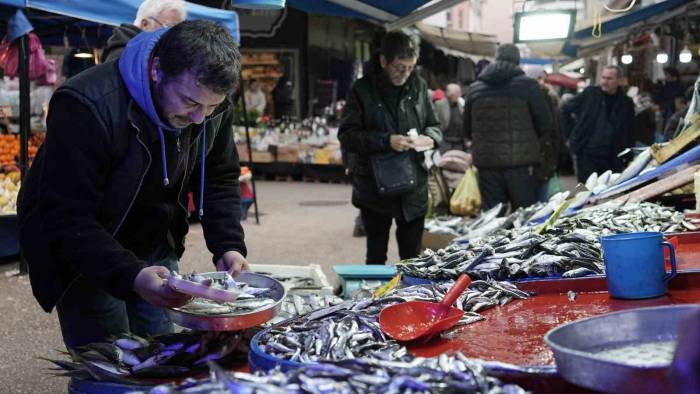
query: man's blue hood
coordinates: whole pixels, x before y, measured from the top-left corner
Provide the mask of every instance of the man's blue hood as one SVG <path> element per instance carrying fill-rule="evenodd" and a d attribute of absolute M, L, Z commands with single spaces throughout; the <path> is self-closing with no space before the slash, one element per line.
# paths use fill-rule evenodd
<path fill-rule="evenodd" d="M 152 52 L 156 44 L 167 29 L 160 29 L 154 32 L 142 32 L 130 40 L 126 46 L 119 60 L 119 68 L 122 78 L 125 83 L 130 94 L 150 120 L 156 125 L 166 129 L 172 130 L 172 128 L 163 123 L 158 115 L 153 102 L 150 88 L 149 67 Z"/>
<path fill-rule="evenodd" d="M 162 122 L 153 103 L 150 85 L 149 69 L 152 52 L 158 41 L 168 29 L 160 29 L 154 32 L 142 32 L 128 42 L 119 60 L 119 68 L 121 76 L 131 96 L 156 127 L 159 133 L 162 162 L 163 185 L 168 186 L 169 182 L 163 129 L 174 132 L 176 136 L 180 133 L 179 129 L 173 128 Z M 203 215 L 206 150 L 206 118 L 201 127 L 201 155 L 199 213 L 200 219 Z"/>

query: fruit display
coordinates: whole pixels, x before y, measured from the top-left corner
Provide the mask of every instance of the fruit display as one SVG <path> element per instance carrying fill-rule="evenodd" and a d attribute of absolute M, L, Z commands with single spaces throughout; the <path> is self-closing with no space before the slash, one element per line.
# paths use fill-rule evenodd
<path fill-rule="evenodd" d="M 17 163 L 18 165 L 20 150 L 20 146 L 19 135 L 15 134 L 0 134 L 0 167 L 2 168 L 2 172 L 8 173 L 18 171 Z M 38 147 L 42 144 L 45 137 L 45 133 L 37 133 L 39 134 L 34 134 L 30 137 L 28 151 L 30 165 L 38 150 Z"/>
<path fill-rule="evenodd" d="M 6 174 L 0 172 L 0 214 L 16 214 L 16 206 L 17 196 L 20 185 L 20 174 L 17 170 Z"/>

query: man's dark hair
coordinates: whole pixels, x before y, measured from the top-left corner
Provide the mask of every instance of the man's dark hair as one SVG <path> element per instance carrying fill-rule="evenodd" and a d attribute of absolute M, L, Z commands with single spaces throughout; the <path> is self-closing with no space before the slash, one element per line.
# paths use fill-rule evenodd
<path fill-rule="evenodd" d="M 664 67 L 663 69 L 664 73 L 666 73 L 675 78 L 675 79 L 679 79 L 680 77 L 679 71 L 676 68 L 672 67 Z"/>
<path fill-rule="evenodd" d="M 240 53 L 230 31 L 223 26 L 214 22 L 205 20 L 193 20 L 183 22 L 172 27 L 163 35 L 154 48 L 153 56 L 159 58 L 160 66 L 166 80 L 178 76 L 187 71 L 191 71 L 195 74 L 197 81 L 218 94 L 227 94 L 233 91 L 238 81 L 240 73 Z"/>
<path fill-rule="evenodd" d="M 608 65 L 603 68 L 605 69 L 611 69 L 616 71 L 616 74 L 617 78 L 620 78 L 624 75 L 623 74 L 621 67 L 614 65 Z"/>
<path fill-rule="evenodd" d="M 404 33 L 399 31 L 393 31 L 387 33 L 382 40 L 381 47 L 381 53 L 386 59 L 387 63 L 391 63 L 397 58 L 402 59 L 419 57 L 419 50 L 417 44 L 411 37 Z"/>

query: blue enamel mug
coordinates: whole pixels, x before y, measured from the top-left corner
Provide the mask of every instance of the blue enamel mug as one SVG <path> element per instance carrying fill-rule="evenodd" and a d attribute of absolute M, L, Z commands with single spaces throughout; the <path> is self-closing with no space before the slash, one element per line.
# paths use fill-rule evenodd
<path fill-rule="evenodd" d="M 627 233 L 605 236 L 601 237 L 601 241 L 606 272 L 608 290 L 611 297 L 626 299 L 642 299 L 662 296 L 666 293 L 668 281 L 675 277 L 677 273 L 674 248 L 672 244 L 663 240 L 663 234 L 659 232 L 640 232 L 636 233 Z M 666 271 L 663 247 L 668 247 L 670 256 L 671 268 L 670 274 Z"/>

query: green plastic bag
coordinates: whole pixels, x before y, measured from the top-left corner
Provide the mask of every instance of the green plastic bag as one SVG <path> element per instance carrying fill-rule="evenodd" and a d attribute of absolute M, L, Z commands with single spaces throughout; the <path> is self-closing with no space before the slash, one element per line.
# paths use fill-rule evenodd
<path fill-rule="evenodd" d="M 450 199 L 450 211 L 453 215 L 462 216 L 474 216 L 479 213 L 481 205 L 481 195 L 479 189 L 476 169 L 472 166 L 467 170 L 457 186 Z"/>

